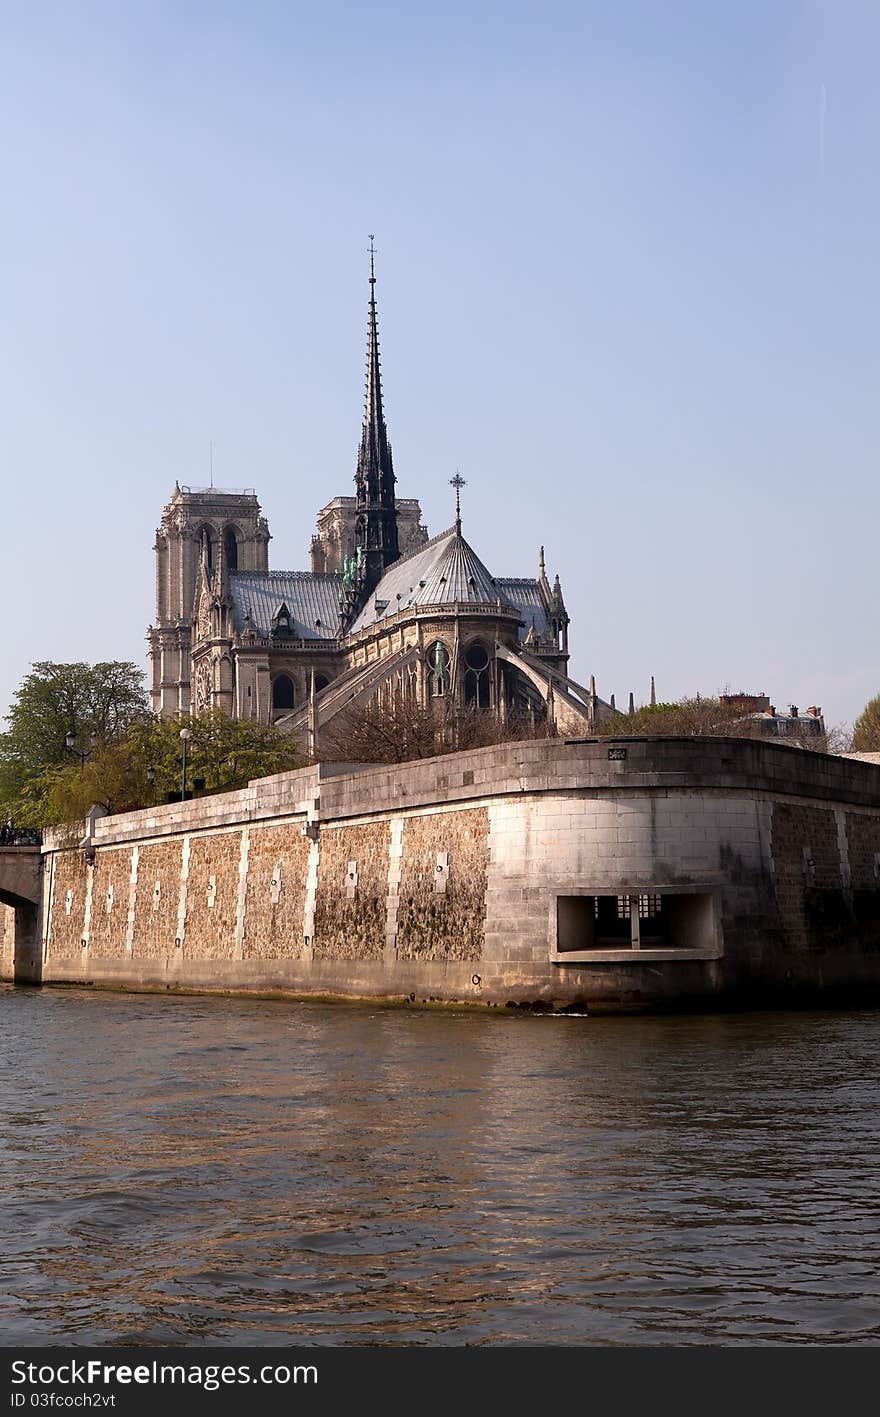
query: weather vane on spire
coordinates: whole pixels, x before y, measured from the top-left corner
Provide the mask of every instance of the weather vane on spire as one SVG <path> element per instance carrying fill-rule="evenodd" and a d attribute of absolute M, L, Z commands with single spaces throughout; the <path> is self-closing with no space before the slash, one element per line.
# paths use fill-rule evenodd
<path fill-rule="evenodd" d="M 456 474 L 450 481 L 450 485 L 454 487 L 456 491 L 456 529 L 460 534 L 461 526 L 460 492 L 462 487 L 466 486 L 466 480 L 462 477 L 457 469 Z"/>

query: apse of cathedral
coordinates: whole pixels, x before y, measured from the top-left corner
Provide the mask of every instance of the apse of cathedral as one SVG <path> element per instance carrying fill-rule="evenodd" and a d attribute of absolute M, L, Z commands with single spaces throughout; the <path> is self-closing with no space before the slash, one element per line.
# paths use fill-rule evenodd
<path fill-rule="evenodd" d="M 371 248 L 365 412 L 355 474 L 355 496 L 337 496 L 319 511 L 308 571 L 269 570 L 269 528 L 254 489 L 193 488 L 176 484 L 155 537 L 157 620 L 148 630 L 153 712 L 166 718 L 218 708 L 233 717 L 254 719 L 311 737 L 344 710 L 403 697 L 417 704 L 490 713 L 503 719 L 524 713 L 572 736 L 590 731 L 612 708 L 568 676 L 568 617 L 558 576 L 550 584 L 541 547 L 537 576 L 494 576 L 462 533 L 460 477 L 455 475 L 456 515 L 450 528 L 429 539 L 417 500 L 399 498 L 384 413 L 379 353 L 374 256 Z"/>

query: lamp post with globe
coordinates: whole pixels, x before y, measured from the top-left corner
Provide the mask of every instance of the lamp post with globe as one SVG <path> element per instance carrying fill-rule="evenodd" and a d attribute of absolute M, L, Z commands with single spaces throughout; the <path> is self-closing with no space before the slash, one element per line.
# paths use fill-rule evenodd
<path fill-rule="evenodd" d="M 183 727 L 180 731 L 179 736 L 182 743 L 182 787 L 181 800 L 186 802 L 187 794 L 187 744 L 192 735 L 192 730 L 187 727 Z"/>

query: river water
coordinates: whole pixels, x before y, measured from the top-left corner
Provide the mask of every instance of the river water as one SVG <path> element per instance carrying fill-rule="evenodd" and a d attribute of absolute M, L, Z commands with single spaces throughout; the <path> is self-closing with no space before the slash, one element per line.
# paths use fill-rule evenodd
<path fill-rule="evenodd" d="M 0 1330 L 5 1344 L 688 1344 L 877 1343 L 880 1339 L 880 1014 L 869 1012 L 606 1018 L 549 1017 L 58 990 L 0 989 L 0 1230 Z"/>

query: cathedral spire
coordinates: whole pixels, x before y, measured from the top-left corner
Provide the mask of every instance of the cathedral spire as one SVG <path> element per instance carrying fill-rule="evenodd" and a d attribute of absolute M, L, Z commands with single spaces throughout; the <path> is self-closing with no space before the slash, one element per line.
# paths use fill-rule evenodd
<path fill-rule="evenodd" d="M 356 546 L 362 549 L 363 567 L 362 591 L 368 593 L 375 586 L 387 567 L 399 558 L 398 532 L 394 489 L 395 485 L 391 447 L 388 440 L 383 407 L 375 293 L 375 258 L 374 237 L 370 235 L 370 285 L 365 410 L 355 478 L 356 488 Z"/>
<path fill-rule="evenodd" d="M 376 283 L 374 257 L 374 237 L 370 236 L 370 292 L 368 318 L 368 345 L 365 404 L 365 428 L 370 427 L 374 434 L 380 436 L 385 433 L 382 397 L 375 292 Z"/>

